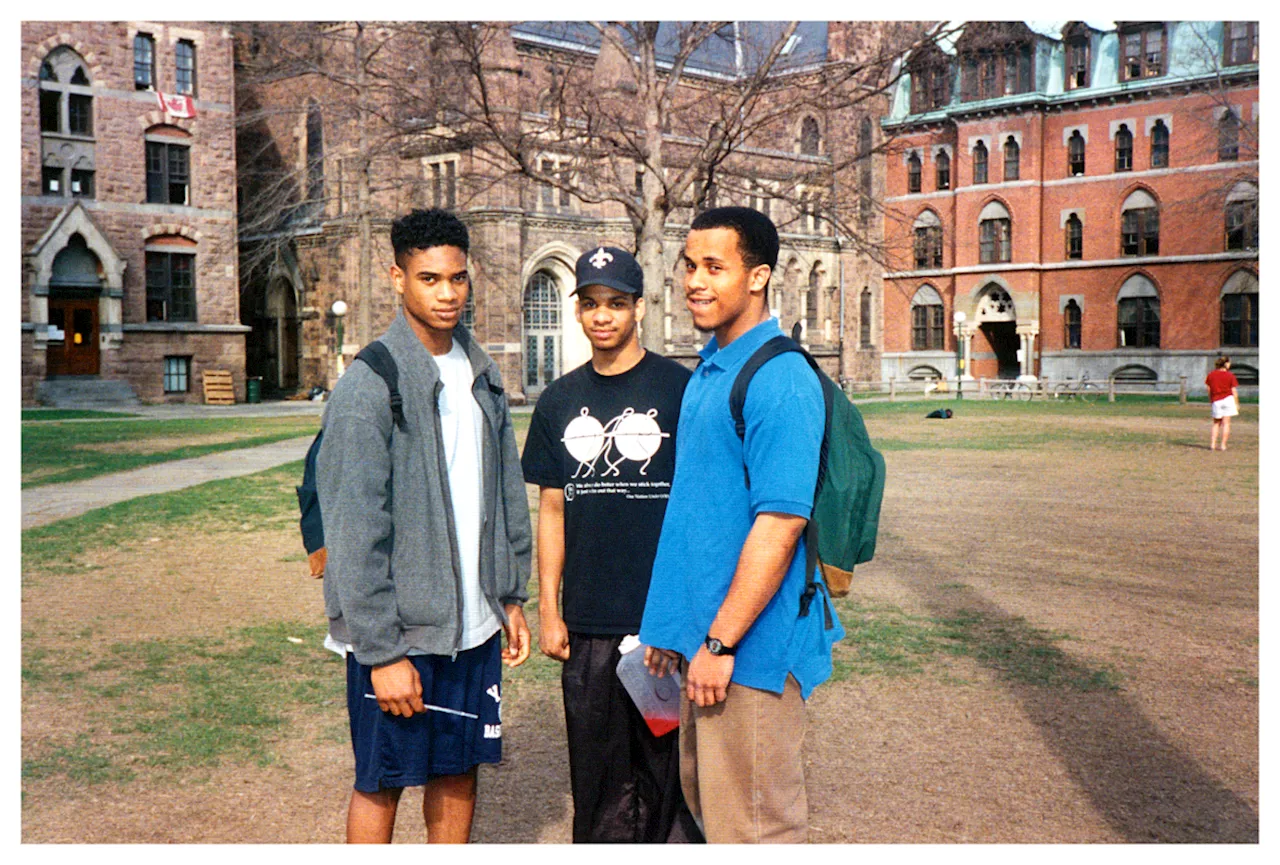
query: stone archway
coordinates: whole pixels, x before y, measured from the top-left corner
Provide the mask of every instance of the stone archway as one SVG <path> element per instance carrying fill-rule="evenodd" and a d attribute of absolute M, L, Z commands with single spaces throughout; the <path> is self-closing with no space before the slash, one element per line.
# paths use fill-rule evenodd
<path fill-rule="evenodd" d="M 73 202 L 53 222 L 44 234 L 24 256 L 28 281 L 29 318 L 33 333 L 33 350 L 44 357 L 44 364 L 47 372 L 50 337 L 50 300 L 53 292 L 55 310 L 59 304 L 57 298 L 73 293 L 85 295 L 78 299 L 86 302 L 81 324 L 89 325 L 83 319 L 91 315 L 96 321 L 80 332 L 82 347 L 88 338 L 95 342 L 100 365 L 101 352 L 118 349 L 123 341 L 122 313 L 123 297 L 123 278 L 127 263 L 114 249 L 80 202 Z M 74 237 L 77 248 L 81 243 L 89 258 L 81 258 L 78 264 L 55 279 L 56 263 L 71 264 L 62 254 L 71 246 Z M 61 324 L 55 324 L 53 336 L 59 337 L 68 322 L 64 310 Z M 90 286 L 89 261 L 94 262 L 92 270 L 98 282 Z M 73 270 L 82 276 L 83 280 L 70 276 Z M 74 312 L 70 324 L 75 326 Z M 85 285 L 72 285 L 82 280 Z"/>
<path fill-rule="evenodd" d="M 996 283 L 988 283 L 982 290 L 977 299 L 974 324 L 983 334 L 996 357 L 999 378 L 1017 379 L 1021 372 L 1019 337 L 1017 326 L 1016 308 L 1008 290 Z"/>

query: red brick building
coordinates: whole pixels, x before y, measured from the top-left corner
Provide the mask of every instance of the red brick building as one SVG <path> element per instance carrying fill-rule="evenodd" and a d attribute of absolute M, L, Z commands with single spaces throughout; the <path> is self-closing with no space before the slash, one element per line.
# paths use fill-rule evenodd
<path fill-rule="evenodd" d="M 244 327 L 239 323 L 236 224 L 236 177 L 231 34 L 224 25 L 175 22 L 25 22 L 22 26 L 21 66 L 22 400 L 56 402 L 59 392 L 72 385 L 82 400 L 102 391 L 149 401 L 199 402 L 202 369 L 231 370 L 239 397 L 244 395 Z"/>
<path fill-rule="evenodd" d="M 1259 76 L 1256 22 L 1004 22 L 965 22 L 935 49 L 909 59 L 884 130 L 895 137 L 896 152 L 886 160 L 886 232 L 891 264 L 884 281 L 884 378 L 955 376 L 966 356 L 968 376 L 1174 381 L 1184 374 L 1195 391 L 1219 353 L 1230 354 L 1242 382 L 1256 383 L 1258 360 L 1258 146 Z"/>

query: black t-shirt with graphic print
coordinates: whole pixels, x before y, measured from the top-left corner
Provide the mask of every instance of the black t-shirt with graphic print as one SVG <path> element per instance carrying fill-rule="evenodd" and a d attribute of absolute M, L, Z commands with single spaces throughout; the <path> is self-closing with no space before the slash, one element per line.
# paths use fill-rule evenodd
<path fill-rule="evenodd" d="M 522 457 L 523 474 L 528 483 L 565 490 L 565 558 L 562 581 L 562 614 L 569 631 L 590 634 L 635 634 L 640 626 L 654 559 L 674 473 L 676 428 L 684 389 L 691 373 L 677 362 L 648 351 L 635 367 L 614 377 L 598 374 L 589 362 L 551 383 L 538 398 Z"/>

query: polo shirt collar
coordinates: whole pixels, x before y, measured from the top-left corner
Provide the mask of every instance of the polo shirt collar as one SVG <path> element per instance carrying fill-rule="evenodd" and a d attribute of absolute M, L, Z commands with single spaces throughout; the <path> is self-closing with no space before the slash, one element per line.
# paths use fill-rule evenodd
<path fill-rule="evenodd" d="M 698 352 L 704 363 L 725 370 L 740 366 L 761 346 L 771 338 L 782 333 L 777 319 L 771 316 L 744 333 L 721 350 L 715 336 Z"/>

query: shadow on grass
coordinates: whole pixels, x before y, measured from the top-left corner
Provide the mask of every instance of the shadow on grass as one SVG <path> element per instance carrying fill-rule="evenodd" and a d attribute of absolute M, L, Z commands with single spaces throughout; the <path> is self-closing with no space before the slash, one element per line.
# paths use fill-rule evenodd
<path fill-rule="evenodd" d="M 1097 813 L 1130 842 L 1258 843 L 1260 815 L 1251 804 L 1226 788 L 1165 736 L 1107 675 L 1061 652 L 1053 643 L 1059 638 L 1032 628 L 973 591 L 965 593 L 962 612 L 936 591 L 937 584 L 961 578 L 961 573 L 948 573 L 948 563 L 914 556 L 904 546 L 895 550 L 895 564 L 905 583 L 924 600 L 940 630 L 931 638 L 959 647 L 956 652 L 967 655 L 998 674 L 1079 788 L 1089 797 Z"/>

